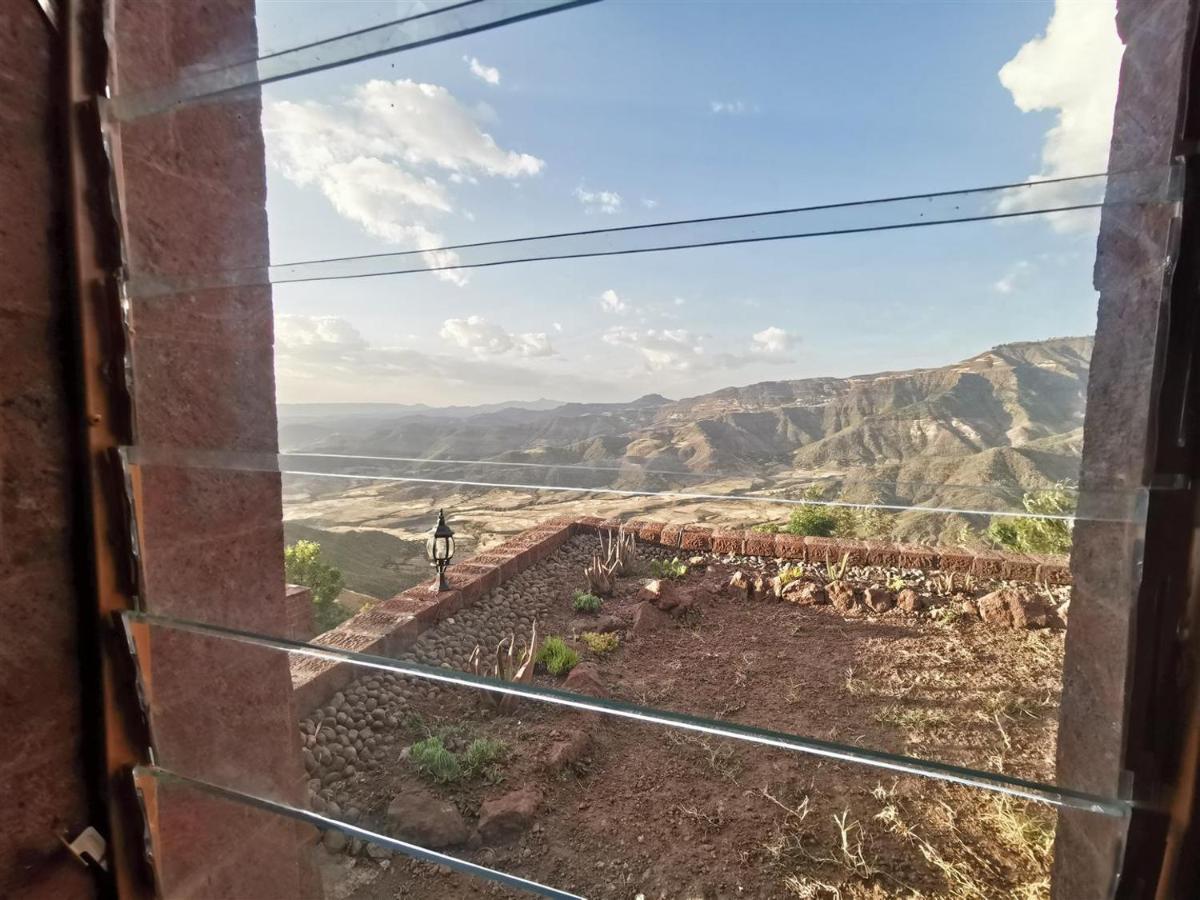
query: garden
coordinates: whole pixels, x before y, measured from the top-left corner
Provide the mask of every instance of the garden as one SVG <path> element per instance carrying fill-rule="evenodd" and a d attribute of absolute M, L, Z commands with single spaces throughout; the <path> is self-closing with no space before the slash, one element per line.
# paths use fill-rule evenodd
<path fill-rule="evenodd" d="M 1047 897 L 1055 819 L 1051 808 L 987 791 L 742 741 L 394 674 L 368 671 L 299 723 L 312 809 L 333 818 L 589 897 Z M 635 543 L 630 536 L 580 536 L 421 635 L 406 660 L 744 725 L 1043 781 L 1052 780 L 1068 589 L 895 567 L 851 566 L 845 557 L 817 564 L 713 553 L 690 556 Z M 509 889 L 328 830 L 314 849 L 328 897 L 502 897 Z"/>

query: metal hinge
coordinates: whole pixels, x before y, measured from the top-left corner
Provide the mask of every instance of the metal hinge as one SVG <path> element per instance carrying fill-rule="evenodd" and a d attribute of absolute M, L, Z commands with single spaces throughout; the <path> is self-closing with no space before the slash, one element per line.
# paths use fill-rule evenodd
<path fill-rule="evenodd" d="M 79 862 L 88 867 L 97 866 L 104 871 L 108 871 L 107 850 L 107 841 L 93 826 L 89 826 L 72 840 L 68 840 L 65 833 L 58 836 L 64 845 Z"/>

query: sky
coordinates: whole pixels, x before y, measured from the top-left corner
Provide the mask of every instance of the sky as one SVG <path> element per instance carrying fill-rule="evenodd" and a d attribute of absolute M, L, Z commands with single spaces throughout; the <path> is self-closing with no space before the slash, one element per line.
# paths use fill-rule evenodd
<path fill-rule="evenodd" d="M 1091 174 L 1105 170 L 1120 53 L 1112 0 L 936 2 L 607 2 L 269 85 L 263 91 L 272 263 L 414 250 L 431 268 L 460 261 L 445 245 Z M 1097 216 L 1077 213 L 864 234 L 274 286 L 279 402 L 375 401 L 443 406 L 515 400 L 621 401 L 653 392 L 679 398 L 757 381 L 856 374 L 948 364 L 1005 342 L 1093 332 L 1097 297 L 1091 286 Z M 414 2 L 258 0 L 260 46 L 267 52 L 404 15 Z M 1077 184 L 973 198 L 984 213 L 1078 202 Z M 805 217 L 798 228 L 865 225 L 879 212 L 854 211 Z M 729 235 L 735 226 L 714 226 L 705 235 Z"/>

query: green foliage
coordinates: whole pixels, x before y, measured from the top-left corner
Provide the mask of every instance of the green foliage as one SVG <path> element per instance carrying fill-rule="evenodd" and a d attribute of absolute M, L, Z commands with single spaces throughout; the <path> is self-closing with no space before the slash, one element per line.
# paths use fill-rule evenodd
<path fill-rule="evenodd" d="M 781 589 L 791 583 L 804 577 L 805 571 L 802 566 L 797 565 L 793 566 L 785 566 L 780 569 L 778 573 L 779 583 Z"/>
<path fill-rule="evenodd" d="M 814 486 L 805 490 L 801 496 L 807 503 L 793 510 L 787 523 L 782 527 L 770 523 L 754 526 L 753 530 L 768 533 L 785 533 L 804 536 L 858 538 L 863 539 L 886 539 L 892 536 L 895 516 L 891 513 L 880 509 L 822 505 L 827 501 L 821 487 Z"/>
<path fill-rule="evenodd" d="M 463 770 L 458 757 L 444 746 L 442 738 L 438 736 L 432 736 L 412 744 L 409 750 L 409 759 L 421 775 L 440 783 L 450 783 L 460 780 L 463 776 Z"/>
<path fill-rule="evenodd" d="M 759 533 L 776 534 L 780 533 L 782 529 L 777 523 L 760 523 L 751 527 L 751 531 Z"/>
<path fill-rule="evenodd" d="M 619 636 L 614 633 L 583 632 L 579 637 L 592 652 L 599 654 L 604 654 L 615 650 L 619 644 Z"/>
<path fill-rule="evenodd" d="M 688 571 L 687 565 L 678 558 L 677 556 L 668 561 L 655 559 L 650 561 L 650 571 L 654 578 L 676 579 L 684 577 Z"/>
<path fill-rule="evenodd" d="M 802 498 L 810 503 L 800 506 L 791 512 L 787 525 L 782 529 L 786 534 L 822 537 L 833 537 L 838 529 L 838 519 L 830 507 L 813 504 L 823 499 L 823 491 L 818 487 L 810 487 L 804 491 Z"/>
<path fill-rule="evenodd" d="M 601 598 L 591 593 L 580 590 L 576 590 L 572 604 L 573 608 L 577 611 L 590 613 L 594 613 L 600 610 L 602 603 Z"/>
<path fill-rule="evenodd" d="M 495 764 L 503 760 L 507 753 L 507 746 L 503 741 L 487 738 L 475 738 L 461 755 L 461 765 L 464 775 L 468 778 L 494 775 Z"/>
<path fill-rule="evenodd" d="M 409 749 L 409 760 L 421 775 L 438 783 L 447 784 L 483 776 L 491 777 L 495 776 L 495 767 L 507 754 L 507 746 L 503 741 L 486 738 L 475 738 L 460 755 L 446 748 L 445 741 L 452 732 L 448 729 L 413 744 Z"/>
<path fill-rule="evenodd" d="M 1020 552 L 1043 554 L 1065 554 L 1070 552 L 1072 539 L 1072 523 L 1065 519 L 1047 517 L 1073 514 L 1074 503 L 1066 484 L 1060 481 L 1051 488 L 1026 493 L 1023 498 L 1023 505 L 1029 516 L 1020 518 L 1010 517 L 993 519 L 986 532 L 986 536 L 995 546 Z"/>
<path fill-rule="evenodd" d="M 890 575 L 887 580 L 887 588 L 894 593 L 898 593 L 899 592 L 907 587 L 907 582 L 902 576 L 896 575 Z"/>
<path fill-rule="evenodd" d="M 315 541 L 300 540 L 285 548 L 285 577 L 288 583 L 303 585 L 311 589 L 313 598 L 315 624 L 319 632 L 331 630 L 352 614 L 336 604 L 336 599 L 344 587 L 344 576 L 339 569 L 321 560 L 321 545 Z"/>
<path fill-rule="evenodd" d="M 579 661 L 579 655 L 568 646 L 560 637 L 553 636 L 547 638 L 539 651 L 536 660 L 552 675 L 566 675 Z"/>

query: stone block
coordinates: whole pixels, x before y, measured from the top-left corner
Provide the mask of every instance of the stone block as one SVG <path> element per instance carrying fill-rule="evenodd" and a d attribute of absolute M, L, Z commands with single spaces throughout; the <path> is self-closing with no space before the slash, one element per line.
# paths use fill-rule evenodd
<path fill-rule="evenodd" d="M 668 524 L 664 526 L 660 534 L 659 542 L 662 546 L 678 550 L 685 525 Z"/>
<path fill-rule="evenodd" d="M 897 547 L 901 568 L 928 570 L 936 567 L 939 556 L 937 551 L 933 548 L 928 546 L 915 544 L 899 544 Z"/>
<path fill-rule="evenodd" d="M 1004 556 L 998 552 L 989 550 L 981 550 L 976 552 L 970 572 L 977 577 L 992 578 L 998 578 L 1002 576 Z"/>
<path fill-rule="evenodd" d="M 768 533 L 750 531 L 745 533 L 744 551 L 746 555 L 772 558 L 776 556 L 776 535 Z"/>
<path fill-rule="evenodd" d="M 664 523 L 650 522 L 646 522 L 638 528 L 638 539 L 646 543 L 657 544 L 661 542 L 661 538 L 664 527 Z"/>
<path fill-rule="evenodd" d="M 680 549 L 688 552 L 707 553 L 712 549 L 712 538 L 713 528 L 706 526 L 690 525 L 685 527 L 681 535 Z"/>
<path fill-rule="evenodd" d="M 740 555 L 744 554 L 745 534 L 742 530 L 718 529 L 712 533 L 712 552 L 723 555 Z"/>

